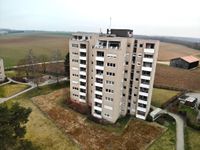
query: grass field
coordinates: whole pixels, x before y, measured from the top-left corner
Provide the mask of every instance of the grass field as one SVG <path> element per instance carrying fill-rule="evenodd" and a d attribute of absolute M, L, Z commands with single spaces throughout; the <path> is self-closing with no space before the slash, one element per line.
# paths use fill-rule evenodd
<path fill-rule="evenodd" d="M 180 89 L 183 89 L 196 91 L 200 91 L 200 68 L 194 70 L 190 70 L 180 69 L 164 65 L 158 64 L 157 63 L 155 78 L 154 84 L 158 86 L 163 86 L 172 87 Z"/>
<path fill-rule="evenodd" d="M 200 131 L 195 130 L 188 127 L 185 128 L 186 139 L 185 140 L 187 141 L 185 141 L 187 149 L 188 150 L 199 150 L 200 146 L 200 140 L 199 142 L 200 138 Z"/>
<path fill-rule="evenodd" d="M 3 98 L 11 96 L 15 94 L 28 88 L 29 86 L 22 84 L 8 83 L 10 84 L 8 84 L 1 86 L 0 87 L 0 97 Z"/>
<path fill-rule="evenodd" d="M 146 150 L 175 150 L 176 148 L 176 136 L 175 125 L 170 124 L 166 127 L 168 127 L 167 131 L 157 140 Z"/>
<path fill-rule="evenodd" d="M 66 83 L 61 83 L 60 86 L 56 85 L 46 86 L 39 89 L 35 89 L 14 99 L 8 101 L 7 103 L 8 105 L 11 103 L 15 102 L 19 102 L 21 106 L 25 107 L 29 107 L 33 110 L 32 111 L 29 118 L 29 122 L 27 124 L 27 132 L 25 136 L 25 138 L 26 138 L 32 141 L 35 146 L 39 147 L 39 149 L 44 150 L 65 150 L 66 148 L 70 150 L 75 150 L 80 148 L 73 142 L 67 136 L 61 132 L 61 130 L 57 128 L 55 124 L 43 113 L 39 110 L 37 106 L 34 105 L 30 99 L 31 97 L 36 96 L 40 94 L 46 94 L 60 88 L 67 87 L 65 86 L 70 84 Z"/>
<path fill-rule="evenodd" d="M 163 89 L 154 88 L 153 90 L 152 97 L 152 105 L 157 107 L 161 107 L 161 105 L 168 101 L 168 100 L 174 96 L 176 96 L 179 92 L 180 91 L 175 91 Z"/>
<path fill-rule="evenodd" d="M 66 54 L 67 54 L 68 50 L 68 39 L 69 35 L 44 32 L 31 32 L 31 33 L 11 34 L 0 36 L 0 56 L 4 59 L 5 67 L 16 65 L 19 61 L 20 59 L 24 58 L 27 53 L 29 49 L 32 49 L 34 54 L 37 56 L 42 55 L 46 55 L 50 58 L 51 58 L 53 50 L 58 49 L 61 51 L 63 59 Z"/>
<path fill-rule="evenodd" d="M 185 56 L 190 55 L 200 55 L 200 50 L 196 50 L 191 48 L 189 48 L 185 46 L 177 44 L 167 43 L 160 42 L 160 47 L 158 56 L 158 60 L 163 61 L 167 61 L 173 58 Z"/>

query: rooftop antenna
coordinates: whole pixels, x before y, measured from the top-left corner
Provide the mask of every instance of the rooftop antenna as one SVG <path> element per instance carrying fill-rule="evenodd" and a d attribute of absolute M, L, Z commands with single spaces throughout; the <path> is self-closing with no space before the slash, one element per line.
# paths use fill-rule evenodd
<path fill-rule="evenodd" d="M 109 30 L 109 34 L 111 34 L 111 24 L 112 18 L 110 16 L 110 23 Z"/>

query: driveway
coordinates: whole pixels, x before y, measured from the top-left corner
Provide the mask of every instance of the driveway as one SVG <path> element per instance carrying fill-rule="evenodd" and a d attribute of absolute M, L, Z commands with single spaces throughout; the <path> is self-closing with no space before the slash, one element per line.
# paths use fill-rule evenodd
<path fill-rule="evenodd" d="M 174 118 L 176 122 L 176 150 L 184 150 L 184 122 L 182 118 L 178 115 L 167 111 L 168 110 L 163 110 L 163 108 L 161 113 L 167 114 Z M 150 107 L 154 110 L 158 107 L 153 106 Z"/>

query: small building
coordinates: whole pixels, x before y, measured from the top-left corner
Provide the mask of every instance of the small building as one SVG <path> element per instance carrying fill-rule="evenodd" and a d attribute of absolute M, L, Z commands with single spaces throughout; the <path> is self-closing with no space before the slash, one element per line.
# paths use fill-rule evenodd
<path fill-rule="evenodd" d="M 184 95 L 178 98 L 180 102 L 181 103 L 187 106 L 194 107 L 196 106 L 197 102 L 197 98 L 189 96 Z"/>
<path fill-rule="evenodd" d="M 5 79 L 4 65 L 3 60 L 4 59 L 0 58 L 0 82 L 4 81 Z"/>
<path fill-rule="evenodd" d="M 150 115 L 151 116 L 153 121 L 155 121 L 158 117 L 162 115 L 162 109 L 158 108 L 157 108 L 151 112 Z"/>
<path fill-rule="evenodd" d="M 191 56 L 184 56 L 186 57 L 182 57 L 171 59 L 170 62 L 170 66 L 171 66 L 184 69 L 192 69 L 198 67 L 199 63 L 199 59 L 195 58 L 197 57 Z"/>

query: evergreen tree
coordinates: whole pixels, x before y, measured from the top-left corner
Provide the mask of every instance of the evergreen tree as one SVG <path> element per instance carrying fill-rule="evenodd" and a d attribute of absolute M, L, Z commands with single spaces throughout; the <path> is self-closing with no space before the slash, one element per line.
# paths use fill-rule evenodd
<path fill-rule="evenodd" d="M 1 104 L 0 107 L 0 149 L 3 150 L 23 150 L 27 149 L 31 150 L 35 149 L 30 141 L 29 141 L 23 138 L 26 132 L 26 128 L 25 124 L 28 122 L 28 118 L 32 110 L 29 108 L 20 107 L 18 103 L 14 103 L 11 107 L 9 107 L 5 104 Z"/>

